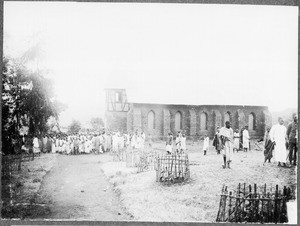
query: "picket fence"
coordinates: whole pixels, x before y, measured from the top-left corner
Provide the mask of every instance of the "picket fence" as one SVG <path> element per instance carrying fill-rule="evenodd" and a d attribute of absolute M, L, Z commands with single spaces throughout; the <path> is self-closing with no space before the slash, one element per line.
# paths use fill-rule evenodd
<path fill-rule="evenodd" d="M 160 156 L 157 157 L 156 168 L 156 181 L 159 182 L 164 182 L 171 183 L 182 182 L 188 180 L 190 177 L 189 162 L 188 155 L 186 154 L 168 154 Z"/>
<path fill-rule="evenodd" d="M 252 187 L 251 185 L 247 186 L 244 182 L 243 187 L 240 183 L 236 191 L 228 191 L 226 185 L 223 186 L 220 201 L 216 222 L 249 222 L 272 223 L 284 223 L 288 222 L 287 211 L 287 204 L 286 204 L 289 200 L 294 199 L 294 192 L 291 188 L 284 186 L 283 190 L 279 190 L 277 184 L 275 189 L 272 188 L 267 190 L 266 184 L 258 189 L 256 184 Z"/>

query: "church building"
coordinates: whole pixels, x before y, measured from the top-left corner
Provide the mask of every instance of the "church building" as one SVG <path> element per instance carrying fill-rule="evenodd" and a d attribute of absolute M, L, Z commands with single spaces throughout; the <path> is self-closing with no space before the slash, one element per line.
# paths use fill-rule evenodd
<path fill-rule="evenodd" d="M 174 134 L 181 130 L 189 138 L 195 138 L 206 134 L 211 138 L 214 136 L 217 126 L 222 127 L 226 121 L 230 121 L 233 129 L 240 129 L 248 124 L 249 133 L 252 138 L 258 138 L 263 136 L 267 126 L 271 126 L 271 116 L 267 106 L 253 106 L 231 105 L 185 105 L 163 104 L 133 103 L 127 101 L 126 89 L 106 89 L 106 100 L 105 123 L 106 128 L 113 131 L 119 131 L 131 133 L 137 130 L 144 131 L 146 135 L 150 134 L 156 138 L 163 139 L 170 131 Z"/>

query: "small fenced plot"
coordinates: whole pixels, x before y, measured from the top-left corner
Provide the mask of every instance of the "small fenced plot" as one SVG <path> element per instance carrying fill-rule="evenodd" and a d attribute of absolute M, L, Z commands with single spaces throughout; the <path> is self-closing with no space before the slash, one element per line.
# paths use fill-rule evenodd
<path fill-rule="evenodd" d="M 182 182 L 188 180 L 190 177 L 189 161 L 188 156 L 187 154 L 168 154 L 160 156 L 157 157 L 156 170 L 156 181 L 159 182 L 166 182 L 171 183 Z"/>
<path fill-rule="evenodd" d="M 249 222 L 272 223 L 283 223 L 288 222 L 287 211 L 287 204 L 286 204 L 289 200 L 294 199 L 294 193 L 291 188 L 284 187 L 283 190 L 279 190 L 277 184 L 275 190 L 271 188 L 272 189 L 267 190 L 266 184 L 262 187 L 258 188 L 255 183 L 253 187 L 249 186 L 239 184 L 239 185 L 236 191 L 228 191 L 227 187 L 223 186 L 221 195 L 220 200 L 219 209 L 216 221 L 219 222 Z"/>
<path fill-rule="evenodd" d="M 137 165 L 138 169 L 138 173 L 141 172 L 152 170 L 156 170 L 155 169 L 157 158 L 157 153 L 152 152 L 148 153 L 144 152 L 140 155 L 139 160 Z"/>
<path fill-rule="evenodd" d="M 126 151 L 126 167 L 137 167 L 140 159 L 140 150 L 138 149 L 133 149 L 131 148 Z"/>

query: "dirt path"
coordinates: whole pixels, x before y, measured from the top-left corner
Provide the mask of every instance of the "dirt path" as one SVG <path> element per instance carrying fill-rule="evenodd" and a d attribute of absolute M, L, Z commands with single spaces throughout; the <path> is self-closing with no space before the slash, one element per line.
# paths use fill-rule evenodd
<path fill-rule="evenodd" d="M 114 221 L 125 220 L 129 220 L 129 216 L 124 211 L 120 205 L 119 198 L 114 192 L 111 184 L 106 179 L 100 168 L 101 162 L 105 162 L 111 157 L 106 154 L 104 155 L 88 155 L 70 156 L 60 155 L 56 164 L 50 172 L 44 179 L 43 183 L 38 195 L 37 202 L 40 203 L 46 203 L 49 205 L 51 213 L 44 218 L 52 219 L 69 219 L 92 220 Z"/>

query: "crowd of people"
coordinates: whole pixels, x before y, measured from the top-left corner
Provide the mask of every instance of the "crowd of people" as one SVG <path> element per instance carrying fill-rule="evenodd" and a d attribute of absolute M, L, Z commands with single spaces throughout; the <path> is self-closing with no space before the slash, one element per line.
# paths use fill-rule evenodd
<path fill-rule="evenodd" d="M 93 153 L 96 154 L 100 154 L 106 152 L 111 151 L 117 154 L 125 148 L 130 147 L 134 149 L 144 149 L 146 137 L 145 133 L 137 130 L 134 134 L 130 134 L 118 132 L 92 132 L 71 134 L 49 135 L 36 135 L 32 137 L 25 135 L 22 138 L 22 143 L 21 150 L 26 153 L 40 154 L 41 152 L 46 153 L 57 153 L 70 155 L 87 154 Z M 150 147 L 152 144 L 152 138 L 150 138 L 149 145 Z"/>
<path fill-rule="evenodd" d="M 146 136 L 144 132 L 138 130 L 132 134 L 117 132 L 108 132 L 106 131 L 71 134 L 51 135 L 37 136 L 31 137 L 24 135 L 22 138 L 22 151 L 27 152 L 32 152 L 37 155 L 42 152 L 47 153 L 58 153 L 72 155 L 95 153 L 93 154 L 98 154 L 110 151 L 118 155 L 128 147 L 132 149 L 145 149 Z M 257 141 L 264 143 L 264 154 L 265 158 L 264 163 L 269 162 L 274 155 L 275 162 L 278 162 L 278 166 L 286 167 L 288 159 L 291 165 L 296 165 L 297 153 L 298 148 L 297 144 L 298 142 L 297 137 L 298 121 L 297 114 L 293 114 L 293 122 L 289 124 L 287 128 L 284 125 L 284 120 L 281 118 L 278 119 L 278 124 L 272 126 L 272 128 L 267 128 L 264 138 Z M 231 158 L 233 152 L 243 151 L 246 152 L 250 150 L 250 137 L 247 125 L 240 131 L 236 129 L 234 133 L 230 121 L 226 121 L 223 128 L 218 127 L 212 143 L 216 150 L 217 154 L 222 154 L 224 162 L 223 168 L 230 168 Z M 186 135 L 179 130 L 175 138 L 170 131 L 166 139 L 166 150 L 167 154 L 177 153 L 180 154 L 187 152 Z M 205 134 L 203 140 L 203 154 L 206 155 L 209 148 L 209 137 Z M 152 148 L 152 138 L 149 133 L 147 145 Z M 286 149 L 290 150 L 287 157 Z"/>
<path fill-rule="evenodd" d="M 284 121 L 282 117 L 278 117 L 278 123 L 267 129 L 264 137 L 257 142 L 263 142 L 264 146 L 264 154 L 265 158 L 264 163 L 266 163 L 266 161 L 270 162 L 274 152 L 274 158 L 277 163 L 278 161 L 278 166 L 287 167 L 287 161 L 289 161 L 290 165 L 296 165 L 297 160 L 298 142 L 298 124 L 297 126 L 298 120 L 297 114 L 293 114 L 293 122 L 290 123 L 287 128 L 284 125 Z M 232 152 L 242 150 L 246 153 L 250 148 L 250 138 L 247 125 L 241 131 L 237 130 L 234 133 L 229 121 L 225 121 L 225 126 L 221 128 L 217 127 L 217 131 L 214 137 L 213 145 L 219 155 L 222 151 L 223 159 L 224 163 L 223 168 L 230 168 L 231 158 Z M 289 150 L 288 155 L 287 154 L 287 149 Z"/>

